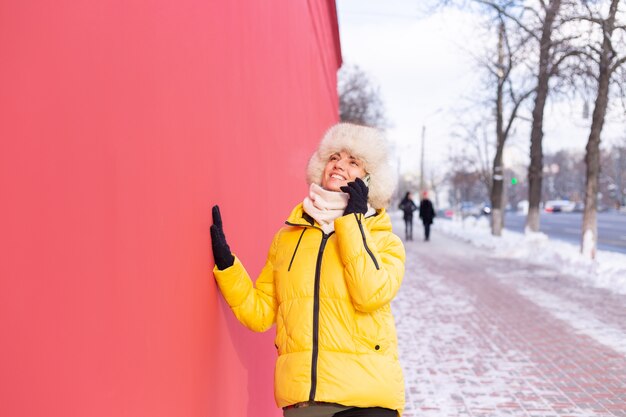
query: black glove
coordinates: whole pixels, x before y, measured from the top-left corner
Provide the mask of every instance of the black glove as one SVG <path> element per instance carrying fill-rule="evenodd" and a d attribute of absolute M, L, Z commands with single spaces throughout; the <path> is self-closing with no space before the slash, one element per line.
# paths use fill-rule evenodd
<path fill-rule="evenodd" d="M 223 231 L 221 215 L 218 207 L 216 204 L 212 209 L 213 225 L 211 225 L 210 229 L 212 244 L 212 249 L 215 263 L 219 270 L 223 270 L 226 269 L 234 264 L 234 257 L 232 254 L 228 245 Z"/>
<path fill-rule="evenodd" d="M 340 187 L 341 191 L 349 194 L 349 199 L 343 215 L 354 213 L 360 213 L 365 214 L 368 209 L 367 200 L 368 202 L 368 194 L 369 190 L 366 184 L 360 178 L 356 178 L 356 180 L 347 184 L 347 186 Z"/>

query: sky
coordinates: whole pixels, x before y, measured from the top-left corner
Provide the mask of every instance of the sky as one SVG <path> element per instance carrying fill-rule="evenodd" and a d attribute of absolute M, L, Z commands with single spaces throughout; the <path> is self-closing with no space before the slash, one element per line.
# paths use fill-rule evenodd
<path fill-rule="evenodd" d="M 481 87 L 480 82 L 481 75 L 472 54 L 477 54 L 483 46 L 478 30 L 479 18 L 466 11 L 448 9 L 435 12 L 426 9 L 424 0 L 337 0 L 341 47 L 344 64 L 357 65 L 367 73 L 372 81 L 379 86 L 391 126 L 387 131 L 388 137 L 396 146 L 401 173 L 419 172 L 422 130 L 425 126 L 425 172 L 440 175 L 445 169 L 450 147 L 459 147 L 459 141 L 451 134 L 463 121 L 463 115 L 472 111 L 472 101 Z M 549 102 L 546 108 L 546 122 L 544 128 L 544 151 L 551 152 L 564 148 L 583 151 L 587 142 L 589 121 L 582 118 L 582 99 L 558 103 Z M 519 124 L 515 136 L 511 138 L 505 157 L 505 164 L 525 164 L 528 159 L 529 128 L 527 124 Z M 608 144 L 617 142 L 626 136 L 626 125 L 623 121 L 607 122 L 603 136 L 603 143 Z"/>

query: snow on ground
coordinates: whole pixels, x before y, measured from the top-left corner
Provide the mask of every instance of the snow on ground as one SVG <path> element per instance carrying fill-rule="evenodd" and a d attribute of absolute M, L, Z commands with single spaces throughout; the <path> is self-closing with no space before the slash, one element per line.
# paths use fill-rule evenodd
<path fill-rule="evenodd" d="M 563 273 L 574 276 L 589 285 L 606 289 L 619 294 L 626 294 L 626 255 L 607 251 L 598 251 L 595 260 L 587 259 L 580 254 L 580 249 L 577 245 L 552 239 L 542 233 L 532 233 L 526 234 L 505 230 L 500 238 L 491 235 L 488 219 L 483 217 L 477 219 L 473 217 L 469 217 L 463 220 L 444 220 L 438 221 L 433 225 L 433 229 L 454 236 L 470 243 L 475 246 L 491 250 L 493 255 L 504 258 L 524 260 L 534 265 L 559 266 Z"/>
<path fill-rule="evenodd" d="M 403 286 L 403 290 L 394 302 L 393 307 L 397 322 L 400 354 L 403 364 L 407 390 L 407 416 L 422 416 L 432 411 L 439 416 L 452 416 L 465 415 L 461 410 L 493 410 L 502 404 L 507 404 L 514 400 L 511 385 L 511 373 L 517 374 L 528 360 L 524 354 L 513 349 L 504 352 L 493 344 L 490 335 L 498 333 L 498 328 L 491 324 L 486 327 L 468 326 L 468 322 L 481 323 L 474 296 L 460 287 L 452 284 L 443 276 L 430 272 L 427 279 L 416 280 Z M 417 257 L 408 257 L 407 271 L 424 271 L 425 267 Z"/>
<path fill-rule="evenodd" d="M 422 242 L 421 223 L 415 222 L 416 241 L 404 241 L 407 253 L 405 281 L 392 305 L 398 332 L 398 346 L 406 384 L 406 417 L 483 417 L 504 416 L 527 417 L 593 417 L 626 416 L 626 389 L 624 376 L 626 349 L 625 328 L 620 321 L 622 300 L 626 294 L 626 255 L 600 251 L 596 262 L 583 258 L 575 245 L 553 241 L 543 234 L 525 235 L 508 231 L 500 238 L 491 236 L 487 219 L 469 219 L 464 222 L 436 221 L 431 242 Z M 395 230 L 402 235 L 403 227 L 400 213 L 391 213 Z M 595 309 L 598 303 L 612 308 Z"/>
<path fill-rule="evenodd" d="M 582 334 L 586 334 L 598 342 L 616 351 L 626 355 L 626 341 L 623 330 L 609 325 L 599 320 L 579 305 L 566 300 L 563 298 L 535 288 L 523 288 L 517 290 L 523 295 L 559 319 L 567 323 Z"/>

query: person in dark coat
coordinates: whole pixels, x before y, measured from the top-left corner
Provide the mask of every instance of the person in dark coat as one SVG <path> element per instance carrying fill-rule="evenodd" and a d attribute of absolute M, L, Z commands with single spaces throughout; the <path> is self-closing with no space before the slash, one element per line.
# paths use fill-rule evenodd
<path fill-rule="evenodd" d="M 410 192 L 407 192 L 402 200 L 399 205 L 399 207 L 404 213 L 403 217 L 405 224 L 405 240 L 413 240 L 413 212 L 417 210 L 418 206 L 413 202 L 412 197 Z"/>
<path fill-rule="evenodd" d="M 430 227 L 433 222 L 433 220 L 436 215 L 433 206 L 432 202 L 428 198 L 428 192 L 423 192 L 423 193 L 419 208 L 419 216 L 423 223 L 424 229 L 424 240 L 429 242 L 430 232 Z"/>

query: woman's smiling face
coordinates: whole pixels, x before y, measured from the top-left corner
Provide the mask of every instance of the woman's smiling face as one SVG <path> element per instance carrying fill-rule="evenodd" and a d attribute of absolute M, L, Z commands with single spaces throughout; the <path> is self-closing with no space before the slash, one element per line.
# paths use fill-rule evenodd
<path fill-rule="evenodd" d="M 341 191 L 339 187 L 346 186 L 349 182 L 353 182 L 357 178 L 363 178 L 366 174 L 363 162 L 357 158 L 344 151 L 340 151 L 331 155 L 325 167 L 323 174 L 321 186 L 325 189 L 331 191 Z"/>

